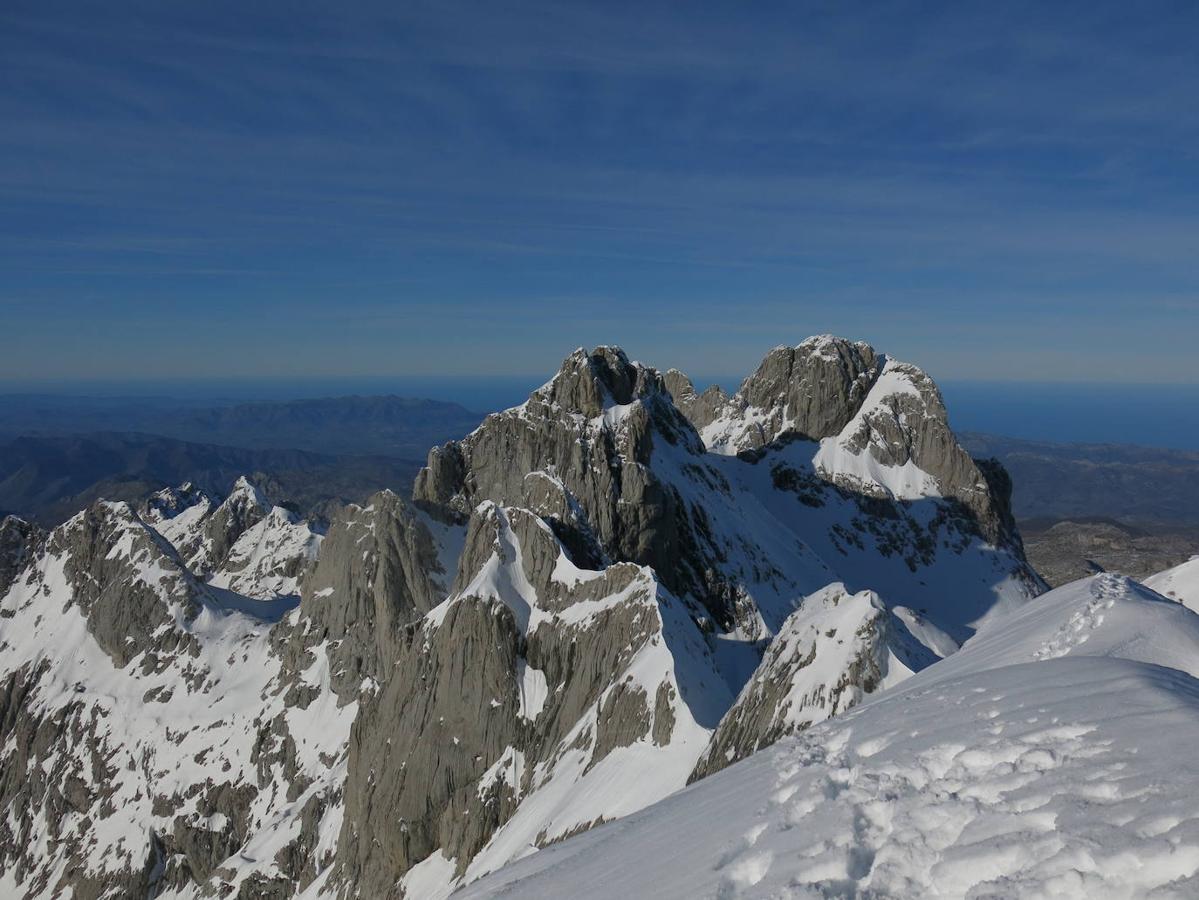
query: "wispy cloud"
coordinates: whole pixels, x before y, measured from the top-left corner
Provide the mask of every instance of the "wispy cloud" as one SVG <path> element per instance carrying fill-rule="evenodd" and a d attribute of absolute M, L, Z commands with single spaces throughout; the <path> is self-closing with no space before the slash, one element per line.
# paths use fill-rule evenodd
<path fill-rule="evenodd" d="M 0 11 L 0 301 L 23 350 L 0 359 L 0 371 L 65 365 L 38 316 L 58 305 L 94 352 L 70 363 L 103 370 L 153 328 L 230 347 L 206 322 L 244 320 L 260 333 L 283 317 L 289 346 L 359 372 L 363 356 L 466 365 L 446 347 L 482 347 L 498 333 L 538 360 L 622 324 L 651 358 L 654 344 L 677 361 L 751 358 L 750 345 L 798 337 L 795 331 L 851 329 L 928 354 L 968 333 L 991 335 L 990 367 L 1000 371 L 1018 326 L 1043 335 L 1091 312 L 1085 339 L 1147 357 L 1161 310 L 1193 327 L 1199 286 L 1199 215 L 1190 199 L 1199 169 L 1199 66 L 1190 43 L 1199 15 L 1189 4 L 951 4 L 935 11 L 906 0 L 855 10 L 820 3 L 790 5 L 523 3 L 230 4 L 137 2 L 108 6 L 17 2 Z M 1199 379 L 1194 353 L 1171 360 L 1179 378 Z M 1046 346 L 1032 370 L 1061 368 Z M 329 327 L 341 315 L 345 344 Z"/>

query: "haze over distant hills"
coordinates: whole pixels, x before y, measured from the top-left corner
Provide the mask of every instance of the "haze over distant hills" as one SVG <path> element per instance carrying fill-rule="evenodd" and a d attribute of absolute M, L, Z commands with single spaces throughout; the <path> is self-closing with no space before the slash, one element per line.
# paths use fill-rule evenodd
<path fill-rule="evenodd" d="M 297 449 L 328 454 L 365 454 L 420 459 L 431 445 L 464 435 L 483 417 L 451 402 L 393 396 L 357 396 L 213 405 L 161 397 L 91 397 L 47 395 L 0 395 L 0 434 L 70 434 L 97 431 L 143 432 L 192 442 L 258 449 Z"/>
<path fill-rule="evenodd" d="M 420 461 L 378 456 L 340 456 L 295 450 L 257 450 L 186 442 L 159 436 L 133 433 L 97 432 L 83 435 L 20 436 L 0 443 L 0 513 L 13 513 L 51 527 L 101 498 L 133 502 L 165 486 L 190 482 L 215 495 L 224 495 L 237 477 L 248 472 L 277 499 L 310 514 L 323 515 L 330 504 L 361 501 L 379 489 L 408 490 Z"/>
<path fill-rule="evenodd" d="M 1019 519 L 1089 517 L 1110 517 L 1141 525 L 1181 524 L 1199 526 L 1199 450 L 1178 450 L 1138 446 L 1136 434 L 1129 434 L 1125 443 L 1061 443 L 1027 440 L 970 432 L 959 433 L 964 446 L 975 456 L 994 456 L 1000 459 L 1013 477 L 1013 504 Z"/>
<path fill-rule="evenodd" d="M 125 397 L 46 395 L 0 395 L 0 511 L 14 512 L 52 526 L 100 497 L 134 500 L 162 487 L 190 480 L 216 495 L 223 493 L 240 473 L 253 473 L 283 499 L 310 513 L 322 513 L 330 503 L 361 501 L 381 487 L 406 492 L 427 449 L 471 432 L 484 416 L 451 401 L 381 395 L 235 402 L 198 395 Z M 997 457 L 1011 473 L 1014 482 L 1013 503 L 1033 565 L 1054 585 L 1100 569 L 1138 577 L 1184 561 L 1199 543 L 1199 452 L 1107 443 L 1061 443 L 963 431 L 961 442 L 975 457 Z M 461 381 L 439 389 L 486 400 L 488 395 Z M 993 418 L 967 404 L 965 422 L 1006 421 L 1002 410 Z M 1090 395 L 1082 390 L 1080 404 L 1086 412 Z"/>

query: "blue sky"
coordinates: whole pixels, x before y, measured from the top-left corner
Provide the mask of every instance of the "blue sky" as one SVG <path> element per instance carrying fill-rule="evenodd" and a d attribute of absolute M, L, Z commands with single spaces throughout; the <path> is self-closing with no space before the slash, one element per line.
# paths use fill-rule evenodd
<path fill-rule="evenodd" d="M 619 343 L 643 361 L 709 374 L 745 373 L 770 346 L 822 331 L 863 338 L 944 378 L 1199 382 L 1199 53 L 1199 7 L 1192 3 L 596 3 L 65 3 L 6 0 L 0 17 L 0 379 L 545 372 L 576 344 Z"/>

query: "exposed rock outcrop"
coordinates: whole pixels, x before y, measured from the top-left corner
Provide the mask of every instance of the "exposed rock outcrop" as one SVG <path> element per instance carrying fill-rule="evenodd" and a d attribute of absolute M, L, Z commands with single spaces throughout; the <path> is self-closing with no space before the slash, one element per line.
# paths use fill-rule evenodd
<path fill-rule="evenodd" d="M 290 683 L 270 649 L 268 622 L 243 613 L 256 602 L 212 589 L 186 568 L 173 546 L 126 503 L 99 503 L 54 530 L 0 602 L 0 809 L 0 870 L 17 873 L 17 896 L 161 896 L 191 892 L 208 883 L 221 896 L 260 874 L 255 858 L 264 852 L 286 864 L 288 896 L 325 866 L 311 834 L 338 797 L 352 709 L 337 711 L 327 681 L 317 672 L 300 673 L 312 688 L 306 709 L 284 706 Z"/>
<path fill-rule="evenodd" d="M 652 566 L 672 591 L 693 594 L 712 604 L 712 613 L 727 621 L 729 613 L 704 583 L 705 559 L 678 492 L 662 478 L 650 461 L 656 448 L 668 447 L 699 462 L 704 447 L 689 422 L 676 408 L 657 371 L 629 361 L 621 350 L 602 346 L 588 354 L 580 349 L 567 358 L 553 380 L 530 396 L 524 405 L 488 417 L 471 436 L 432 451 L 416 482 L 414 497 L 419 504 L 449 511 L 464 520 L 481 501 L 528 508 L 546 520 L 575 557 L 597 563 L 604 559 Z"/>
<path fill-rule="evenodd" d="M 938 652 L 915 638 L 899 616 L 889 611 L 880 598 L 870 590 L 850 595 L 839 582 L 807 598 L 802 606 L 787 619 L 730 711 L 723 718 L 690 780 L 697 780 L 736 762 L 792 733 L 810 727 L 859 703 L 864 697 L 937 661 Z"/>
<path fill-rule="evenodd" d="M 825 335 L 807 339 L 795 347 L 774 348 L 734 396 L 715 409 L 693 401 L 681 407 L 701 433 L 710 450 L 725 453 L 753 451 L 781 438 L 800 438 L 820 442 L 813 460 L 819 475 L 847 491 L 885 499 L 908 500 L 939 496 L 961 503 L 986 538 L 996 544 L 1017 540 L 1010 510 L 1010 484 L 997 461 L 975 462 L 954 437 L 940 392 L 930 377 L 916 366 L 889 359 L 866 344 Z M 685 396 L 690 384 L 680 372 L 671 380 Z"/>
<path fill-rule="evenodd" d="M 284 507 L 272 504 L 263 492 L 244 477 L 237 479 L 229 496 L 222 502 L 190 484 L 157 492 L 141 505 L 140 516 L 171 544 L 189 569 L 207 583 L 261 600 L 297 595 L 303 575 L 316 558 L 324 530 Z"/>
<path fill-rule="evenodd" d="M 636 781 L 636 771 L 620 761 L 622 751 L 662 769 L 653 796 L 682 785 L 720 711 L 731 701 L 705 644 L 683 603 L 665 593 L 648 569 L 624 562 L 596 572 L 577 568 L 548 524 L 530 510 L 482 503 L 471 518 L 453 597 L 403 631 L 394 666 L 378 694 L 365 699 L 351 741 L 346 816 L 331 884 L 345 895 L 396 896 L 411 871 L 430 861 L 450 860 L 457 878 L 499 864 L 514 847 L 546 844 L 591 824 Z M 521 818 L 520 808 L 534 795 L 557 798 L 553 820 L 536 815 Z M 575 807 L 565 801 L 572 796 L 592 798 Z M 643 788 L 638 805 L 650 798 Z"/>
<path fill-rule="evenodd" d="M 671 394 L 675 404 L 683 413 L 696 429 L 701 430 L 717 419 L 729 404 L 730 398 L 720 386 L 712 385 L 697 395 L 692 381 L 679 369 L 671 369 L 663 374 L 664 385 Z"/>
<path fill-rule="evenodd" d="M 284 653 L 291 668 L 307 668 L 313 647 L 327 644 L 333 688 L 344 701 L 355 699 L 365 680 L 383 681 L 399 654 L 405 628 L 421 618 L 444 598 L 453 573 L 444 572 L 431 532 L 417 511 L 391 491 L 377 493 L 365 508 L 350 504 L 331 524 L 321 547 L 320 557 L 304 585 L 301 602 L 290 628 L 279 632 L 287 637 Z"/>
<path fill-rule="evenodd" d="M 0 519 L 0 598 L 4 595 L 18 575 L 29 563 L 37 551 L 45 536 L 44 532 L 36 525 L 16 516 L 9 515 Z"/>

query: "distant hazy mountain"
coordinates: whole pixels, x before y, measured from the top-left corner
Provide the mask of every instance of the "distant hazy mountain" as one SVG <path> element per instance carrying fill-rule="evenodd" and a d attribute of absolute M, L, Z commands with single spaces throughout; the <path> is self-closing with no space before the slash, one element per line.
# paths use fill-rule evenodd
<path fill-rule="evenodd" d="M 1122 444 L 1066 444 L 1023 440 L 978 433 L 961 433 L 962 445 L 975 456 L 994 456 L 1001 461 L 1013 479 L 1013 508 L 1017 519 L 1105 517 L 1133 524 L 1199 526 L 1199 451 L 1170 450 Z M 1136 440 L 1136 435 L 1129 435 L 1130 443 Z"/>
<path fill-rule="evenodd" d="M 430 446 L 466 435 L 483 417 L 454 403 L 391 396 L 322 398 L 275 403 L 200 406 L 162 398 L 99 398 L 38 395 L 4 395 L 0 397 L 0 434 L 76 434 L 97 431 L 143 432 L 208 444 L 259 449 L 299 449 L 322 453 L 380 455 L 409 458 L 422 458 Z"/>
<path fill-rule="evenodd" d="M 345 457 L 294 450 L 252 450 L 196 443 L 146 434 L 98 433 L 83 435 L 25 436 L 0 442 L 0 509 L 52 526 L 99 499 L 136 501 L 151 491 L 189 481 L 212 494 L 223 494 L 242 473 L 255 473 L 256 481 L 271 491 L 272 495 L 295 504 L 306 512 L 321 512 L 320 507 L 331 501 L 357 501 L 384 487 L 407 492 L 420 463 L 392 458 L 356 456 Z"/>

